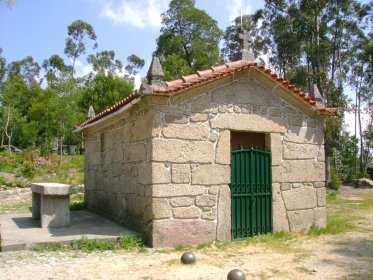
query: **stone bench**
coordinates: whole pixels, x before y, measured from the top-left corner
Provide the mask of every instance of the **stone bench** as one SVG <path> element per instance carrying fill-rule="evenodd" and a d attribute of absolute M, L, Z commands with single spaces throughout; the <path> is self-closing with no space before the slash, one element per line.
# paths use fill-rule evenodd
<path fill-rule="evenodd" d="M 72 189 L 70 185 L 54 183 L 31 183 L 32 197 L 32 218 L 36 220 L 41 220 L 41 228 L 50 228 L 65 227 L 70 225 L 70 196 L 72 193 Z"/>

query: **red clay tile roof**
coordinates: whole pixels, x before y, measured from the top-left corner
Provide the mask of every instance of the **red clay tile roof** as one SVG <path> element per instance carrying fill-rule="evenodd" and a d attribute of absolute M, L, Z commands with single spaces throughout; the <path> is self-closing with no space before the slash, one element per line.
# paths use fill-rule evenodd
<path fill-rule="evenodd" d="M 302 100 L 310 106 L 315 107 L 320 113 L 328 115 L 337 115 L 337 109 L 333 108 L 317 107 L 316 101 L 314 100 L 305 93 L 298 89 L 288 81 L 283 79 L 266 67 L 255 62 L 247 62 L 238 61 L 234 62 L 231 62 L 224 65 L 210 67 L 210 69 L 199 71 L 195 74 L 184 76 L 180 79 L 168 82 L 166 82 L 167 86 L 166 88 L 153 88 L 153 95 L 171 95 L 183 92 L 190 88 L 195 87 L 201 84 L 209 83 L 211 81 L 234 74 L 235 73 L 250 68 L 256 68 L 290 91 L 289 94 L 292 94 Z M 135 99 L 139 98 L 144 94 L 140 91 L 136 91 L 132 94 L 109 108 L 103 111 L 79 125 L 78 129 L 93 123 L 102 118 L 113 113 L 128 104 Z"/>

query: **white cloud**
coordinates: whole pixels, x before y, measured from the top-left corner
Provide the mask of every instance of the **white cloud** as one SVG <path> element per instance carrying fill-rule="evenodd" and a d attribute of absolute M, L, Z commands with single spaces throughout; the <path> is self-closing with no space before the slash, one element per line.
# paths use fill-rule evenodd
<path fill-rule="evenodd" d="M 107 0 L 103 0 L 103 9 L 101 15 L 108 18 L 114 22 L 114 24 L 119 24 L 126 25 L 138 28 L 144 28 L 149 27 L 157 29 L 161 26 L 161 13 L 167 10 L 170 0 L 122 0 L 119 5 L 114 5 L 113 1 Z"/>
<path fill-rule="evenodd" d="M 75 63 L 75 76 L 78 77 L 82 77 L 88 74 L 93 71 L 93 67 L 89 64 L 83 64 L 80 60 L 76 60 Z"/>
<path fill-rule="evenodd" d="M 225 6 L 229 13 L 229 20 L 232 21 L 237 17 L 241 15 L 245 15 L 251 12 L 252 9 L 250 5 L 247 4 L 245 0 L 218 0 L 218 1 L 221 5 Z"/>

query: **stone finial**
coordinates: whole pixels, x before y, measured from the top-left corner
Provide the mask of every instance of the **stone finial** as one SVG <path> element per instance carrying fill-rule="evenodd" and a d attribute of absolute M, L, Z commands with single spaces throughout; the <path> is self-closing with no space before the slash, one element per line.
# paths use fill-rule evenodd
<path fill-rule="evenodd" d="M 95 113 L 92 105 L 90 105 L 88 111 L 87 118 L 89 119 L 95 116 Z"/>
<path fill-rule="evenodd" d="M 325 106 L 324 101 L 323 103 L 323 99 L 320 93 L 318 86 L 315 84 L 314 83 L 311 87 L 310 91 L 309 96 L 314 99 L 317 103 L 317 105 L 321 106 Z"/>
<path fill-rule="evenodd" d="M 245 62 L 250 61 L 255 61 L 255 57 L 253 52 L 250 50 L 249 49 L 249 43 L 253 42 L 252 41 L 251 37 L 246 29 L 245 31 L 244 29 L 243 33 L 240 33 L 239 36 L 241 48 L 241 60 Z"/>
<path fill-rule="evenodd" d="M 167 85 L 166 84 L 163 80 L 164 76 L 164 73 L 159 60 L 158 57 L 156 57 L 154 56 L 151 63 L 148 71 L 147 74 L 148 85 L 152 85 L 159 88 L 163 88 Z"/>

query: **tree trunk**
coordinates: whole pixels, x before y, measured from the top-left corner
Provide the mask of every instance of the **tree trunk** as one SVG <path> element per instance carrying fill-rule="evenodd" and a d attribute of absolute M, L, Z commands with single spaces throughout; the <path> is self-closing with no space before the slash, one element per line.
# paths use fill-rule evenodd
<path fill-rule="evenodd" d="M 4 129 L 5 134 L 8 139 L 8 147 L 9 157 L 11 154 L 11 146 L 10 148 L 11 144 L 12 130 L 10 127 L 10 133 L 8 132 L 10 120 L 10 113 L 11 115 L 10 109 L 11 108 L 7 107 L 7 119 Z"/>
<path fill-rule="evenodd" d="M 359 159 L 360 165 L 360 172 L 363 172 L 363 152 L 364 154 L 363 147 L 363 135 L 362 131 L 361 116 L 361 93 L 359 89 L 358 96 L 358 109 L 357 107 L 358 112 L 359 128 L 360 147 Z"/>

